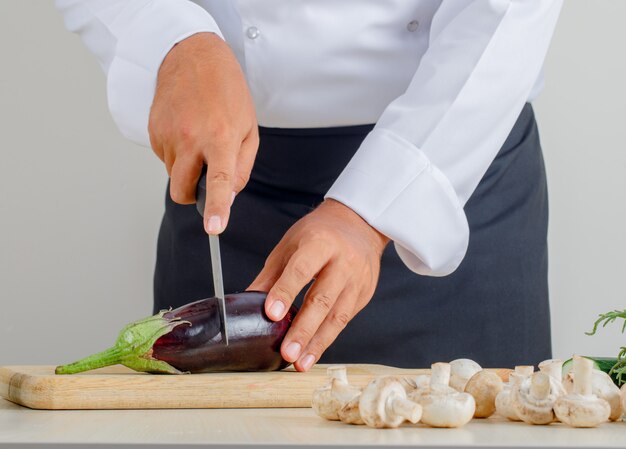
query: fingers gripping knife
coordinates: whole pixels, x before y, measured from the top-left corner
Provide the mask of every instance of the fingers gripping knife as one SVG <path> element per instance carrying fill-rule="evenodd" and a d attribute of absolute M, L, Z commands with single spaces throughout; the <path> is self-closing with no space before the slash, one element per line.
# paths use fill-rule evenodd
<path fill-rule="evenodd" d="M 219 242 L 219 235 L 209 235 L 209 240 L 210 254 L 214 287 L 214 292 L 217 299 L 221 323 L 220 328 L 223 342 L 228 346 L 228 336 L 223 281 Z M 196 207 L 201 216 L 203 216 L 206 199 L 206 171 L 204 171 L 197 185 L 196 194 Z"/>

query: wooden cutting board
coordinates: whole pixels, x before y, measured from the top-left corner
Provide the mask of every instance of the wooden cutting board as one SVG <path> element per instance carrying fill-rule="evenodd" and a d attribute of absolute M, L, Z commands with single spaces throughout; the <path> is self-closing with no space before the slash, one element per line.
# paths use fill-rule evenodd
<path fill-rule="evenodd" d="M 0 396 L 15 403 L 35 409 L 134 409 L 177 408 L 260 408 L 309 407 L 313 390 L 326 383 L 326 365 L 316 365 L 309 372 L 299 373 L 291 369 L 275 372 L 190 374 L 184 375 L 159 375 L 139 373 L 118 365 L 72 375 L 54 375 L 54 366 L 10 366 L 0 367 Z M 377 375 L 395 375 L 412 376 L 429 373 L 428 369 L 402 369 L 380 365 L 348 364 L 348 377 L 351 384 L 363 386 Z M 509 370 L 496 370 L 501 377 L 508 378 Z"/>

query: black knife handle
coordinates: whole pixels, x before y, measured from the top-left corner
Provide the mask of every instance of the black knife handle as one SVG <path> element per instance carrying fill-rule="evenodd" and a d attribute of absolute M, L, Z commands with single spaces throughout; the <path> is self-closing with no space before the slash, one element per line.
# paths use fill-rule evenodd
<path fill-rule="evenodd" d="M 204 209 L 206 201 L 206 176 L 207 168 L 205 164 L 203 167 L 201 176 L 196 187 L 196 208 L 200 215 L 204 218 Z"/>

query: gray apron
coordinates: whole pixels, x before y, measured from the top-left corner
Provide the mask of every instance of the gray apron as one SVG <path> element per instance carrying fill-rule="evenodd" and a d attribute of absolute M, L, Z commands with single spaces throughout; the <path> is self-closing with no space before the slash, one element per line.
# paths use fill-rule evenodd
<path fill-rule="evenodd" d="M 405 367 L 425 367 L 434 362 L 463 357 L 472 358 L 484 366 L 512 367 L 516 364 L 535 364 L 551 356 L 551 344 L 547 276 L 548 265 L 547 246 L 548 205 L 545 172 L 537 128 L 531 104 L 526 104 L 508 138 L 465 207 L 470 227 L 469 247 L 465 258 L 454 274 L 439 278 L 420 276 L 407 269 L 390 244 L 383 254 L 379 284 L 372 300 L 348 325 L 319 361 L 326 363 L 377 363 Z M 365 126 L 316 129 L 278 129 L 260 128 L 260 146 L 249 184 L 234 201 L 228 228 L 221 237 L 225 292 L 244 291 L 261 269 L 267 256 L 292 224 L 316 207 L 373 126 Z M 154 285 L 154 310 L 178 306 L 213 294 L 207 236 L 195 207 L 174 204 L 167 193 L 165 213 L 159 235 Z"/>

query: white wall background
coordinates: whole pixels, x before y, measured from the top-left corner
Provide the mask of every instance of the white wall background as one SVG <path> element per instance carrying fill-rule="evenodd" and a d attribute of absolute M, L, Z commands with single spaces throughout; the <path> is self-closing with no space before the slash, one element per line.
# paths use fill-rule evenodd
<path fill-rule="evenodd" d="M 0 364 L 55 364 L 81 357 L 111 344 L 119 329 L 131 319 L 146 315 L 151 311 L 152 277 L 156 241 L 166 179 L 161 163 L 148 149 L 138 147 L 122 139 L 107 112 L 103 75 L 94 58 L 84 49 L 77 37 L 66 32 L 51 2 L 16 1 L 0 3 L 0 266 Z M 546 65 L 547 86 L 536 107 L 548 169 L 551 204 L 550 246 L 553 343 L 555 356 L 568 357 L 572 352 L 612 356 L 626 340 L 616 325 L 591 338 L 584 335 L 599 312 L 626 307 L 624 290 L 626 241 L 626 84 L 625 30 L 626 4 L 623 0 L 567 0 Z"/>

